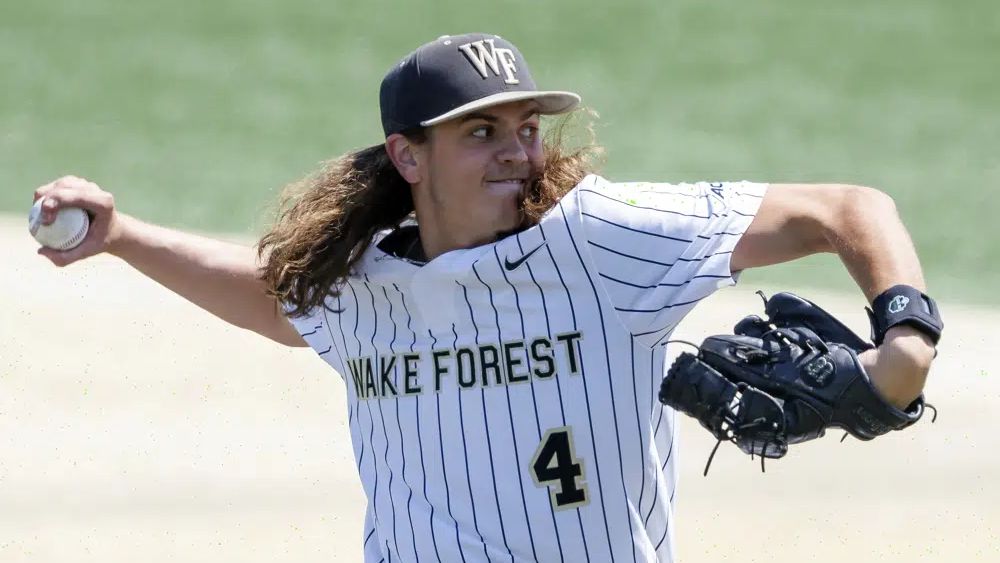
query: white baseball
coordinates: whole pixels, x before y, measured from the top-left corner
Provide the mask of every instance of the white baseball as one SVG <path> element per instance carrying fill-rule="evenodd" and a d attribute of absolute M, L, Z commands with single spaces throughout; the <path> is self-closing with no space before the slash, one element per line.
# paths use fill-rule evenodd
<path fill-rule="evenodd" d="M 43 197 L 38 199 L 32 207 L 29 216 L 29 230 L 32 236 L 43 246 L 58 250 L 69 250 L 80 244 L 88 232 L 90 222 L 88 214 L 82 208 L 68 207 L 59 209 L 53 223 L 49 225 L 43 225 L 41 221 Z"/>

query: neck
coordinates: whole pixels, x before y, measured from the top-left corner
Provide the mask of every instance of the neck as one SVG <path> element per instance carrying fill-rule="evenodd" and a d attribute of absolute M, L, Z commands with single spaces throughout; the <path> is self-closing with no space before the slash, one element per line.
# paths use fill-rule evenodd
<path fill-rule="evenodd" d="M 478 236 L 468 236 L 462 237 L 452 236 L 439 226 L 435 228 L 428 226 L 431 222 L 421 221 L 418 215 L 419 240 L 417 246 L 423 250 L 423 259 L 429 261 L 441 255 L 454 250 L 472 248 L 493 242 L 497 239 L 497 233 L 489 233 Z"/>
<path fill-rule="evenodd" d="M 449 208 L 444 202 L 429 200 L 427 191 L 421 192 L 414 191 L 414 205 L 420 240 L 425 260 L 430 261 L 443 254 L 455 250 L 472 248 L 492 243 L 510 232 L 509 230 L 499 230 L 497 223 L 486 221 L 474 221 L 466 214 L 458 213 L 454 207 Z"/>

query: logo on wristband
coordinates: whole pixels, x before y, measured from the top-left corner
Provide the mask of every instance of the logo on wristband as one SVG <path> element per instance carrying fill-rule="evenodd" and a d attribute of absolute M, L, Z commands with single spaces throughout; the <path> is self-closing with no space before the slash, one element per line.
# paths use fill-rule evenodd
<path fill-rule="evenodd" d="M 890 314 L 894 314 L 902 312 L 906 308 L 910 301 L 908 297 L 902 295 L 898 295 L 891 300 L 888 305 L 888 311 Z"/>

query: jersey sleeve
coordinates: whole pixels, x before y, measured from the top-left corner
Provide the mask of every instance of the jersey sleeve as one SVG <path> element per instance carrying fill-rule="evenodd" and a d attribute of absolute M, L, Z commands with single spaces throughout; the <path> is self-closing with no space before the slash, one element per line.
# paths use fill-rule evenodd
<path fill-rule="evenodd" d="M 676 184 L 654 183 L 610 183 L 598 177 L 590 177 L 577 188 L 576 201 L 582 233 L 596 275 L 624 326 L 642 342 L 651 346 L 663 339 L 698 302 L 719 289 L 736 283 L 736 277 L 730 270 L 730 259 L 735 246 L 754 218 L 766 192 L 766 184 L 735 182 Z"/>

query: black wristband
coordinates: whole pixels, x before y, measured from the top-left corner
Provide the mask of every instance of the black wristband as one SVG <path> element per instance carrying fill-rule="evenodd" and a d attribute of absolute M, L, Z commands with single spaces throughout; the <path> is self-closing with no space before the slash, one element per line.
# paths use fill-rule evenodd
<path fill-rule="evenodd" d="M 877 347 L 881 345 L 888 330 L 895 326 L 903 324 L 913 327 L 929 337 L 936 346 L 940 339 L 943 323 L 935 301 L 917 289 L 907 285 L 895 285 L 875 298 L 871 308 L 866 308 L 872 327 L 872 338 Z"/>

